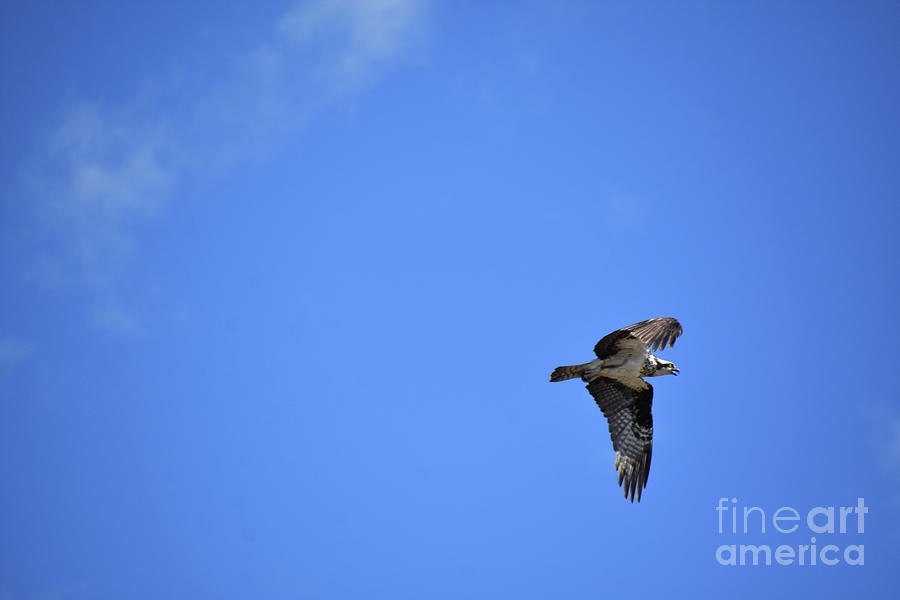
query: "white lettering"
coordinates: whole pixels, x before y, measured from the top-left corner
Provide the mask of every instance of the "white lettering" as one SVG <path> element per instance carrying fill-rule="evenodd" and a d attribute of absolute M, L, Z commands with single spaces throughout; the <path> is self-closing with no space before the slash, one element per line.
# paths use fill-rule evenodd
<path fill-rule="evenodd" d="M 721 565 L 736 565 L 736 545 L 720 545 L 716 551 L 716 560 Z M 726 558 L 723 555 L 727 551 L 730 557 Z"/>
<path fill-rule="evenodd" d="M 838 563 L 840 559 L 834 558 L 828 558 L 826 554 L 830 551 L 834 552 L 838 551 L 838 547 L 833 545 L 827 545 L 822 548 L 820 555 L 821 561 L 824 565 L 832 566 Z"/>
<path fill-rule="evenodd" d="M 798 529 L 799 525 L 795 523 L 790 529 L 782 529 L 778 521 L 799 521 L 800 517 L 798 511 L 791 507 L 781 507 L 773 514 L 773 526 L 781 533 L 792 533 Z M 789 511 L 794 514 L 790 516 L 778 516 L 784 511 Z"/>
<path fill-rule="evenodd" d="M 830 507 L 816 507 L 810 510 L 807 516 L 807 524 L 810 530 L 814 533 L 820 534 L 825 533 L 834 533 L 834 506 Z M 817 525 L 814 518 L 818 515 L 825 515 L 827 519 L 825 525 Z"/>
<path fill-rule="evenodd" d="M 782 565 L 788 565 L 792 564 L 795 556 L 795 552 L 792 546 L 780 545 L 775 549 L 775 560 Z"/>

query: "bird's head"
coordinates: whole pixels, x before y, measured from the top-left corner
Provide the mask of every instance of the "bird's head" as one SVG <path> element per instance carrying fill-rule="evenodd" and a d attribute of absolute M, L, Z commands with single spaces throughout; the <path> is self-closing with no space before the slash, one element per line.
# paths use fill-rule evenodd
<path fill-rule="evenodd" d="M 677 376 L 680 370 L 671 362 L 658 359 L 657 360 L 656 372 L 655 375 L 664 375 L 671 374 Z"/>

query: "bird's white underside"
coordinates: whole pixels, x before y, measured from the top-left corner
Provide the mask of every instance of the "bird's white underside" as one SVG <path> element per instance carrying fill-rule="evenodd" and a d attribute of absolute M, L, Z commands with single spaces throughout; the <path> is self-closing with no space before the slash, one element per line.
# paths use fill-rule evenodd
<path fill-rule="evenodd" d="M 629 349 L 621 348 L 619 353 L 614 356 L 603 359 L 598 358 L 588 363 L 585 372 L 589 380 L 593 380 L 595 377 L 602 376 L 620 380 L 633 389 L 645 389 L 649 384 L 640 377 L 641 371 L 650 353 L 648 349 L 640 342 Z"/>

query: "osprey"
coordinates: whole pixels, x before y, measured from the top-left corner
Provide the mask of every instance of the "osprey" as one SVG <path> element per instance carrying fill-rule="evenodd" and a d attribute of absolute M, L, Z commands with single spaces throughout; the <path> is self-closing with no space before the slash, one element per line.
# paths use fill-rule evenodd
<path fill-rule="evenodd" d="M 650 352 L 671 347 L 682 332 L 681 324 L 671 316 L 642 321 L 605 335 L 596 345 L 594 351 L 598 358 L 585 364 L 556 367 L 549 380 L 553 382 L 579 377 L 588 382 L 587 389 L 607 418 L 611 437 L 616 456 L 614 467 L 618 472 L 618 484 L 623 487 L 625 498 L 634 501 L 635 491 L 639 502 L 648 478 L 652 449 L 652 420 L 651 407 L 654 388 L 642 378 L 670 374 L 677 375 L 679 371 L 672 362 L 661 360 Z"/>

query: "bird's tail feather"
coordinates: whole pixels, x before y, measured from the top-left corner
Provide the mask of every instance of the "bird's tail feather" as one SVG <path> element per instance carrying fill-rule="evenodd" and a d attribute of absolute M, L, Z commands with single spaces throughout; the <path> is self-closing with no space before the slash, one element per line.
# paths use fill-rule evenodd
<path fill-rule="evenodd" d="M 586 364 L 579 364 L 581 365 L 559 366 L 553 371 L 550 378 L 550 382 L 554 382 L 566 380 L 574 378 L 579 378 L 583 376 L 585 369 L 588 365 Z"/>

